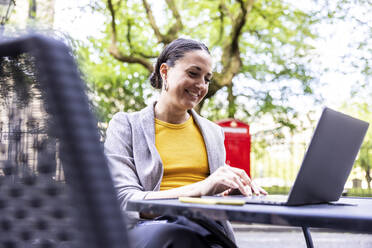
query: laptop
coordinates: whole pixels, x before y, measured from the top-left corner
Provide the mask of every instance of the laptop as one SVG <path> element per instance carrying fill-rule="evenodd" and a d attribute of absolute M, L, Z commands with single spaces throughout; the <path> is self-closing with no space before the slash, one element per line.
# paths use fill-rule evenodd
<path fill-rule="evenodd" d="M 325 107 L 319 120 L 310 143 L 304 157 L 302 164 L 295 181 L 288 196 L 278 195 L 259 196 L 247 197 L 240 195 L 222 197 L 243 200 L 247 203 L 294 206 L 301 205 L 335 202 L 339 200 L 344 188 L 344 186 L 349 175 L 369 125 L 368 123 L 336 111 L 329 108 Z"/>

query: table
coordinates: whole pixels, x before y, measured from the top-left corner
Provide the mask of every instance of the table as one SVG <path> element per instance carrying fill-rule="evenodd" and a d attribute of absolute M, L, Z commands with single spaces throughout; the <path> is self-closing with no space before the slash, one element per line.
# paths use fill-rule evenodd
<path fill-rule="evenodd" d="M 224 205 L 213 205 L 189 203 L 182 203 L 175 199 L 153 200 L 135 200 L 127 202 L 127 211 L 135 211 L 163 215 L 181 215 L 194 218 L 206 217 L 218 220 L 225 219 L 232 221 L 267 224 L 302 227 L 306 241 L 308 247 L 313 247 L 313 244 L 308 227 L 323 228 L 331 228 L 337 230 L 372 234 L 372 198 L 342 197 L 340 200 L 342 204 L 321 204 L 291 207 L 287 206 L 279 206 L 256 204 L 246 204 L 242 206 Z"/>

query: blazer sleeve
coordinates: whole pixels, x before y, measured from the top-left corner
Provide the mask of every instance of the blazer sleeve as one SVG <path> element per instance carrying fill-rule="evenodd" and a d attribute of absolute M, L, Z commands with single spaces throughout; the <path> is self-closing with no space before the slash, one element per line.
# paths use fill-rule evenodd
<path fill-rule="evenodd" d="M 106 134 L 106 138 L 104 146 L 105 153 L 108 161 L 108 165 L 118 197 L 123 212 L 129 199 L 143 199 L 148 192 L 145 192 L 139 180 L 134 161 L 133 155 L 132 132 L 130 123 L 128 119 L 128 114 L 121 112 L 116 114 L 115 114 L 109 124 Z"/>

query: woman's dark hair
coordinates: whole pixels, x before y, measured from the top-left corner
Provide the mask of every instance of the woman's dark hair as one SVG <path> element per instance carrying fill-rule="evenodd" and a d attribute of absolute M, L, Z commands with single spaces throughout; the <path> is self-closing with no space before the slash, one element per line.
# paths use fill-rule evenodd
<path fill-rule="evenodd" d="M 173 67 L 176 61 L 184 56 L 187 52 L 195 50 L 204 50 L 210 54 L 208 47 L 204 44 L 198 41 L 190 39 L 179 38 L 173 41 L 164 48 L 164 49 L 157 59 L 154 71 L 150 76 L 150 80 L 151 84 L 154 88 L 161 89 L 162 87 L 162 79 L 160 73 L 160 66 L 164 63 L 171 67 Z"/>

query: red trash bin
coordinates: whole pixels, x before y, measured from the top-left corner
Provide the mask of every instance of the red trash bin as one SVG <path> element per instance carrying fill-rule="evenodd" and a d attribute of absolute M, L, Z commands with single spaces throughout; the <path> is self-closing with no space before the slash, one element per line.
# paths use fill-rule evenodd
<path fill-rule="evenodd" d="M 249 125 L 245 123 L 238 120 L 232 119 L 228 119 L 215 122 L 223 128 L 225 135 L 226 162 L 229 165 L 235 167 L 240 168 L 246 171 L 246 172 L 250 177 L 250 160 L 251 138 L 249 132 Z"/>

